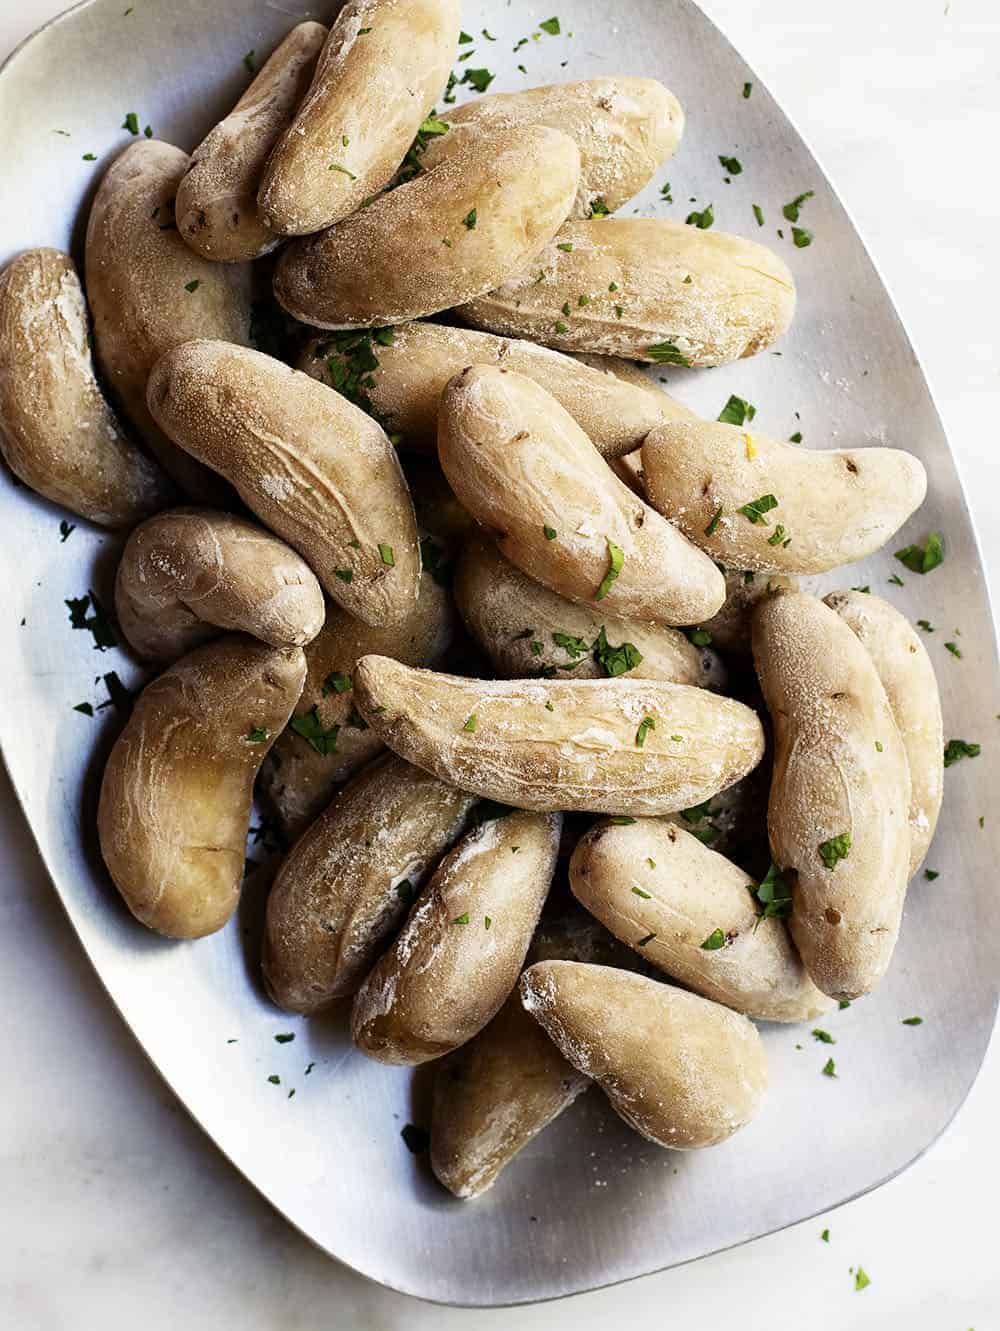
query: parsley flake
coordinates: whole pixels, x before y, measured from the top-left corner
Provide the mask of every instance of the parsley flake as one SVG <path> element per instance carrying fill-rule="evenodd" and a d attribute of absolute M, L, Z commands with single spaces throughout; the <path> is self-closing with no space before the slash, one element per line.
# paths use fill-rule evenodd
<path fill-rule="evenodd" d="M 977 743 L 971 743 L 961 739 L 952 739 L 947 742 L 944 751 L 944 766 L 947 768 L 964 758 L 974 758 L 979 756 L 981 752 L 981 745 Z"/>
<path fill-rule="evenodd" d="M 724 947 L 726 943 L 726 937 L 721 928 L 716 928 L 700 945 L 701 949 L 711 951 L 718 950 Z"/>
<path fill-rule="evenodd" d="M 643 748 L 645 743 L 646 737 L 649 731 L 655 728 L 655 721 L 653 717 L 646 716 L 640 724 L 636 733 L 635 741 L 636 747 Z"/>
<path fill-rule="evenodd" d="M 739 426 L 753 420 L 756 414 L 756 408 L 749 402 L 735 395 L 731 395 L 722 411 L 717 418 L 719 422 Z"/>
<path fill-rule="evenodd" d="M 740 507 L 737 511 L 755 525 L 769 525 L 764 515 L 778 506 L 778 499 L 772 494 L 767 494 Z"/>
<path fill-rule="evenodd" d="M 912 572 L 926 574 L 943 563 L 944 553 L 942 538 L 938 532 L 930 533 L 924 546 L 912 544 L 896 552 L 894 557 Z"/>
<path fill-rule="evenodd" d="M 623 550 L 608 537 L 605 537 L 609 559 L 609 568 L 596 593 L 595 600 L 599 601 L 605 598 L 611 589 L 612 585 L 619 577 L 625 558 Z"/>
<path fill-rule="evenodd" d="M 329 756 L 337 752 L 337 738 L 341 727 L 338 723 L 328 728 L 324 727 L 319 715 L 318 707 L 314 706 L 311 710 L 303 715 L 293 718 L 290 724 L 291 730 L 306 741 L 320 756 Z"/>
<path fill-rule="evenodd" d="M 818 845 L 818 852 L 827 870 L 833 871 L 839 861 L 848 858 L 852 845 L 852 839 L 850 833 L 844 832 Z"/>
<path fill-rule="evenodd" d="M 671 341 L 664 341 L 646 348 L 645 356 L 654 363 L 665 364 L 674 364 L 690 368 L 691 360 L 686 356 Z"/>
<path fill-rule="evenodd" d="M 464 732 L 473 733 L 477 730 L 477 717 L 475 713 L 472 713 L 467 719 L 462 728 Z"/>

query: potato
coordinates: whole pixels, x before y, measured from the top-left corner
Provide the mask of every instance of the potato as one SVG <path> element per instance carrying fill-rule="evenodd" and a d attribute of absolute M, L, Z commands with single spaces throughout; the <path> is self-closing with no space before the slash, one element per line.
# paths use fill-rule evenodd
<path fill-rule="evenodd" d="M 112 879 L 134 916 L 149 928 L 172 938 L 198 938 L 219 930 L 233 914 L 240 895 L 254 779 L 275 735 L 285 726 L 305 677 L 305 658 L 299 647 L 274 648 L 242 635 L 228 635 L 199 648 L 178 661 L 143 691 L 108 760 L 101 785 L 98 820 L 101 850 Z"/>
<path fill-rule="evenodd" d="M 366 199 L 377 194 L 392 177 L 446 82 L 459 34 L 461 0 L 348 0 L 339 13 L 319 59 L 313 82 L 292 123 L 277 144 L 263 174 L 259 195 L 260 216 L 265 226 L 288 236 L 318 232 L 357 211 Z"/>
<path fill-rule="evenodd" d="M 183 151 L 161 141 L 141 139 L 122 152 L 104 175 L 91 208 L 86 237 L 85 281 L 93 321 L 98 368 L 144 441 L 183 490 L 199 503 L 222 503 L 230 493 L 213 474 L 172 443 L 157 426 L 146 406 L 146 384 L 155 362 L 168 350 L 192 339 L 206 337 L 244 345 L 249 342 L 250 306 L 250 268 L 214 264 L 193 253 L 179 236 L 174 217 L 175 196 L 191 160 Z"/>
<path fill-rule="evenodd" d="M 559 841 L 561 815 L 516 812 L 486 822 L 470 833 L 444 859 L 414 907 L 397 941 L 375 966 L 354 999 L 351 1027 L 353 1041 L 365 1054 L 383 1063 L 413 1065 L 435 1058 L 469 1041 L 491 1021 L 514 988 L 551 882 Z"/>
<path fill-rule="evenodd" d="M 580 151 L 569 137 L 543 126 L 506 127 L 489 134 L 476 135 L 434 169 L 375 199 L 370 205 L 317 236 L 293 242 L 278 260 L 274 280 L 275 297 L 290 314 L 308 324 L 331 329 L 398 324 L 451 308 L 484 293 L 531 264 L 557 232 L 572 207 L 579 180 Z"/>
<path fill-rule="evenodd" d="M 298 24 L 279 45 L 230 112 L 193 151 L 190 166 L 177 191 L 176 212 L 178 230 L 189 247 L 207 259 L 228 262 L 253 260 L 275 249 L 282 237 L 261 222 L 257 200 L 258 185 L 271 151 L 288 128 L 310 84 L 320 52 L 329 33 L 322 24 L 309 21 Z"/>
<path fill-rule="evenodd" d="M 199 341 L 180 346 L 160 359 L 149 378 L 148 402 L 155 419 L 176 443 L 229 479 L 245 503 L 307 560 L 331 598 L 369 625 L 397 624 L 411 612 L 417 597 L 420 565 L 414 512 L 396 455 L 380 427 L 345 398 L 265 354 L 215 341 Z"/>
<path fill-rule="evenodd" d="M 943 797 L 943 727 L 940 698 L 934 669 L 926 649 L 907 619 L 889 603 L 874 595 L 852 591 L 828 594 L 825 603 L 842 617 L 869 653 L 887 696 L 907 757 L 911 780 L 909 877 L 914 875 L 925 857 L 935 831 Z"/>
<path fill-rule="evenodd" d="M 389 754 L 361 771 L 296 843 L 282 865 L 268 899 L 262 971 L 272 1000 L 285 1010 L 312 1014 L 328 1007 L 335 999 L 354 994 L 400 923 L 435 862 L 462 832 L 476 798 L 445 784 Z"/>
<path fill-rule="evenodd" d="M 871 447 L 854 450 L 812 451 L 718 422 L 678 422 L 655 428 L 642 447 L 642 463 L 649 502 L 698 546 L 728 567 L 765 572 L 818 573 L 864 558 L 881 548 L 919 506 L 926 495 L 926 473 L 919 459 L 901 450 Z"/>
<path fill-rule="evenodd" d="M 756 886 L 744 871 L 679 827 L 663 821 L 643 819 L 626 826 L 599 822 L 577 845 L 570 863 L 570 886 L 578 901 L 624 942 L 639 951 L 647 961 L 692 990 L 757 1020 L 791 1022 L 813 1019 L 831 1006 L 810 980 L 780 918 L 763 916 L 751 893 Z"/>
<path fill-rule="evenodd" d="M 481 365 L 467 369 L 450 382 L 442 398 L 439 431 L 439 454 L 442 467 L 459 500 L 485 527 L 498 534 L 501 554 L 537 581 L 570 600 L 583 601 L 621 617 L 638 618 L 661 625 L 692 624 L 715 613 L 724 601 L 724 580 L 715 565 L 639 499 L 610 470 L 570 414 L 538 384 L 515 372 Z"/>
<path fill-rule="evenodd" d="M 751 637 L 752 612 L 757 603 L 766 596 L 799 589 L 798 578 L 777 574 L 758 573 L 727 568 L 725 573 L 726 599 L 720 610 L 713 616 L 701 623 L 700 628 L 711 635 L 712 646 L 722 652 L 741 657 L 752 656 Z"/>
<path fill-rule="evenodd" d="M 623 675 L 707 687 L 720 681 L 721 667 L 713 652 L 695 647 L 679 630 L 601 614 L 597 608 L 571 602 L 538 584 L 502 557 L 493 542 L 477 536 L 466 545 L 456 570 L 453 595 L 468 630 L 487 654 L 500 677 L 569 676 L 580 679 Z"/>
<path fill-rule="evenodd" d="M 623 815 L 662 814 L 693 806 L 733 784 L 761 761 L 764 734 L 756 714 L 744 705 L 691 686 L 637 679 L 504 681 L 475 680 L 412 669 L 384 657 L 368 656 L 359 662 L 354 678 L 358 707 L 389 748 L 446 781 L 516 807 L 540 810 L 574 810 Z"/>
<path fill-rule="evenodd" d="M 0 273 L 0 451 L 14 475 L 42 496 L 97 524 L 112 528 L 128 527 L 168 504 L 173 496 L 173 486 L 157 465 L 131 443 L 98 387 L 92 360 L 86 304 L 79 279 L 70 257 L 52 248 L 37 248 L 23 252 Z"/>
<path fill-rule="evenodd" d="M 762 1042 L 750 1020 L 699 996 L 621 969 L 566 961 L 547 961 L 528 968 L 519 986 L 526 1011 L 539 1022 L 574 1068 L 598 1082 L 616 1112 L 635 1130 L 655 1144 L 676 1149 L 694 1149 L 721 1143 L 755 1116 L 766 1088 L 767 1068 Z"/>
<path fill-rule="evenodd" d="M 792 894 L 791 932 L 811 979 L 828 996 L 849 1000 L 871 991 L 886 972 L 899 930 L 910 861 L 910 777 L 905 748 L 872 658 L 845 621 L 822 601 L 803 593 L 789 593 L 761 601 L 753 615 L 753 647 L 756 666 L 775 732 L 775 763 L 768 818 L 772 854 Z"/>
<path fill-rule="evenodd" d="M 523 337 L 566 351 L 594 352 L 641 361 L 697 366 L 723 365 L 766 349 L 787 330 L 795 309 L 795 290 L 792 276 L 782 260 L 765 246 L 734 236 L 660 219 L 614 218 L 568 222 L 536 259 L 498 289 L 463 306 L 458 312 L 470 325 L 508 336 Z"/>
<path fill-rule="evenodd" d="M 610 459 L 637 448 L 653 427 L 664 422 L 694 415 L 627 364 L 607 357 L 584 363 L 532 343 L 444 325 L 414 322 L 379 335 L 386 342 L 358 347 L 352 335 L 343 347 L 336 340 L 317 338 L 308 343 L 299 368 L 338 389 L 349 377 L 363 374 L 372 385 L 365 391 L 373 414 L 409 449 L 436 453 L 440 398 L 449 380 L 472 363 L 502 366 L 534 380 L 553 395 L 573 416 L 601 454 Z M 378 364 L 369 370 L 372 355 Z"/>

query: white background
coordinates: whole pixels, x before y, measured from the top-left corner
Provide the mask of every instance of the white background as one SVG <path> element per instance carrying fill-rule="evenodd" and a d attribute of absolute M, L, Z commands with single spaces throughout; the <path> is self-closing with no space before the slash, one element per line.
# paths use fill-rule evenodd
<path fill-rule="evenodd" d="M 0 1327 L 10 1331 L 166 1330 L 207 1331 L 396 1331 L 505 1331 L 616 1325 L 725 1331 L 989 1331 L 1000 1326 L 1000 1265 L 995 1220 L 1000 1059 L 996 1043 L 972 1095 L 944 1137 L 899 1180 L 828 1217 L 688 1267 L 608 1291 L 531 1309 L 478 1313 L 432 1308 L 371 1286 L 313 1250 L 231 1170 L 152 1071 L 107 1000 L 69 931 L 0 772 L 0 1005 L 4 1029 L 0 1107 Z M 894 294 L 933 385 L 966 482 L 994 589 L 1000 588 L 1000 494 L 993 456 L 1000 448 L 1000 375 L 995 336 L 1000 307 L 1000 0 L 737 0 L 703 0 L 703 6 L 757 70 L 810 142 L 852 212 Z M 57 0 L 0 0 L 0 55 L 63 5 Z M 848 1269 L 862 1263 L 873 1282 L 857 1294 Z M 523 4 L 530 19 L 545 17 L 535 4 Z"/>

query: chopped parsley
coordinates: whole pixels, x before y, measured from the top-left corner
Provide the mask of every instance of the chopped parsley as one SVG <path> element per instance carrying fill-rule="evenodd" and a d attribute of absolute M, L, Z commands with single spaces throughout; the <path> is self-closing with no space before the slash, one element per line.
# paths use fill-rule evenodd
<path fill-rule="evenodd" d="M 560 19 L 556 16 L 540 23 L 539 27 L 548 34 L 553 36 L 560 35 L 561 31 Z"/>
<path fill-rule="evenodd" d="M 82 155 L 82 160 L 90 162 L 97 160 L 97 155 L 91 152 L 89 152 Z"/>
<path fill-rule="evenodd" d="M 492 924 L 492 918 L 488 915 L 484 915 L 484 927 L 487 931 L 491 928 Z"/>
<path fill-rule="evenodd" d="M 645 716 L 636 731 L 635 743 L 637 747 L 643 748 L 649 731 L 655 729 L 655 721 L 653 717 Z"/>
<path fill-rule="evenodd" d="M 279 1033 L 274 1036 L 275 1042 L 282 1044 L 293 1042 L 295 1038 L 295 1034 L 291 1032 L 286 1033 Z"/>
<path fill-rule="evenodd" d="M 829 1228 L 825 1228 L 821 1233 L 821 1240 L 829 1244 L 830 1238 L 830 1232 Z"/>
<path fill-rule="evenodd" d="M 737 426 L 741 426 L 748 422 L 752 421 L 756 414 L 756 408 L 749 402 L 735 395 L 731 395 L 719 416 L 717 421 Z"/>
<path fill-rule="evenodd" d="M 743 85 L 742 95 L 744 99 L 748 99 L 751 97 L 753 86 L 753 82 L 745 82 Z"/>
<path fill-rule="evenodd" d="M 71 533 L 76 529 L 76 525 L 68 522 L 65 520 L 61 520 L 59 526 L 60 538 L 60 542 L 63 543 L 67 540 Z"/>
<path fill-rule="evenodd" d="M 609 644 L 606 634 L 606 630 L 603 625 L 593 646 L 594 657 L 606 676 L 616 678 L 632 670 L 642 663 L 643 657 L 637 648 L 630 641 L 617 646 Z"/>
<path fill-rule="evenodd" d="M 248 72 L 252 74 L 256 71 L 255 49 L 252 49 L 243 56 L 243 63 Z"/>
<path fill-rule="evenodd" d="M 671 182 L 667 182 L 661 186 L 660 194 L 663 201 L 671 204 L 673 201 L 671 186 Z"/>
<path fill-rule="evenodd" d="M 789 437 L 789 443 L 798 444 L 802 442 L 803 436 L 801 431 L 797 431 Z"/>
<path fill-rule="evenodd" d="M 768 545 L 776 547 L 779 545 L 786 547 L 792 542 L 784 525 L 779 523 L 776 527 L 774 533 L 768 539 Z"/>
<path fill-rule="evenodd" d="M 830 1044 L 836 1043 L 835 1039 L 830 1033 L 823 1029 L 819 1028 L 814 1028 L 811 1033 L 814 1039 L 821 1043 Z"/>
<path fill-rule="evenodd" d="M 759 913 L 762 918 L 786 918 L 790 915 L 792 907 L 792 895 L 778 868 L 772 862 L 765 877 L 755 889 L 751 886 L 747 887 L 751 895 L 763 908 Z"/>
<path fill-rule="evenodd" d="M 470 916 L 468 912 L 465 912 L 456 918 L 451 922 L 456 925 L 468 925 L 470 921 Z"/>
<path fill-rule="evenodd" d="M 462 728 L 464 732 L 473 733 L 477 730 L 477 717 L 475 713 L 472 713 L 467 719 Z"/>
<path fill-rule="evenodd" d="M 701 949 L 711 951 L 718 950 L 724 947 L 726 943 L 726 936 L 721 928 L 716 928 L 700 945 Z"/>
<path fill-rule="evenodd" d="M 271 1074 L 267 1079 L 270 1084 L 276 1085 L 280 1085 L 281 1078 L 276 1074 Z"/>
<path fill-rule="evenodd" d="M 609 568 L 596 593 L 595 600 L 599 601 L 605 598 L 611 589 L 612 585 L 619 577 L 625 558 L 623 550 L 608 537 L 606 537 L 607 550 L 609 559 Z"/>
<path fill-rule="evenodd" d="M 466 216 L 463 220 L 465 227 L 469 230 L 475 230 L 477 226 L 478 217 L 476 208 L 473 208 Z"/>
<path fill-rule="evenodd" d="M 327 696 L 332 693 L 342 694 L 353 690 L 353 680 L 351 674 L 335 671 L 328 674 L 323 684 L 322 689 L 323 696 Z"/>
<path fill-rule="evenodd" d="M 854 1285 L 855 1291 L 859 1292 L 863 1290 L 871 1284 L 871 1280 L 863 1268 L 859 1266 L 855 1274 L 855 1280 Z"/>
<path fill-rule="evenodd" d="M 576 660 L 589 650 L 588 645 L 583 639 L 559 632 L 553 632 L 551 636 L 556 646 L 560 647 L 568 653 L 572 659 Z"/>
<path fill-rule="evenodd" d="M 924 869 L 924 878 L 928 881 L 935 881 L 940 876 L 939 871 L 935 871 L 930 869 Z"/>
<path fill-rule="evenodd" d="M 572 242 L 561 242 L 556 245 L 556 248 L 561 251 L 568 253 L 573 252 L 574 246 Z"/>
<path fill-rule="evenodd" d="M 556 540 L 558 533 L 553 527 L 547 525 L 543 525 L 543 532 L 546 540 L 551 541 Z"/>
<path fill-rule="evenodd" d="M 85 597 L 68 599 L 64 602 L 68 608 L 71 627 L 75 630 L 87 630 L 93 635 L 95 649 L 102 651 L 117 646 L 117 639 L 114 629 L 95 592 L 91 589 Z M 92 612 L 88 615 L 88 606 Z"/>
<path fill-rule="evenodd" d="M 807 229 L 796 226 L 792 226 L 792 236 L 795 247 L 800 248 L 804 248 L 810 246 L 814 238 L 813 233 Z"/>
<path fill-rule="evenodd" d="M 473 36 L 461 30 L 458 40 L 458 45 L 464 45 L 473 43 L 474 40 Z"/>
<path fill-rule="evenodd" d="M 74 705 L 73 709 L 89 717 L 94 717 L 94 710 L 92 705 L 88 702 L 84 702 Z"/>
<path fill-rule="evenodd" d="M 949 652 L 957 658 L 962 659 L 962 651 L 955 642 L 947 641 L 944 645 Z"/>
<path fill-rule="evenodd" d="M 729 175 L 734 176 L 741 174 L 743 170 L 742 165 L 738 159 L 731 156 L 719 155 L 718 159 L 720 164 Z"/>
<path fill-rule="evenodd" d="M 686 635 L 691 643 L 697 647 L 706 647 L 711 645 L 713 641 L 713 635 L 709 631 L 702 628 L 692 628 L 685 631 Z"/>
<path fill-rule="evenodd" d="M 806 201 L 814 196 L 815 192 L 811 189 L 797 196 L 790 202 L 785 205 L 782 210 L 783 216 L 789 221 L 793 223 L 799 221 L 800 210 Z"/>
<path fill-rule="evenodd" d="M 852 839 L 850 833 L 844 832 L 818 845 L 818 852 L 827 870 L 833 871 L 839 861 L 848 858 L 852 845 Z"/>
<path fill-rule="evenodd" d="M 321 756 L 329 756 L 337 752 L 337 738 L 341 727 L 338 723 L 328 728 L 324 727 L 318 713 L 318 709 L 315 705 L 308 713 L 293 718 L 289 727 L 303 739 Z"/>
<path fill-rule="evenodd" d="M 827 1061 L 822 1070 L 823 1075 L 833 1078 L 837 1077 L 834 1060 L 831 1056 Z"/>
<path fill-rule="evenodd" d="M 974 758 L 979 756 L 981 752 L 981 745 L 977 743 L 971 743 L 961 739 L 950 739 L 944 747 L 944 766 L 947 768 L 964 758 Z"/>
<path fill-rule="evenodd" d="M 632 885 L 632 893 L 643 899 L 651 899 L 651 894 L 642 889 L 636 885 Z"/>
<path fill-rule="evenodd" d="M 450 125 L 437 117 L 433 110 L 430 115 L 422 122 L 397 174 L 395 182 L 397 186 L 408 182 L 423 172 L 422 158 L 431 139 L 442 136 L 450 131 Z"/>
<path fill-rule="evenodd" d="M 265 743 L 270 737 L 270 731 L 264 728 L 257 726 L 253 726 L 244 738 L 244 742 L 254 744 Z"/>
<path fill-rule="evenodd" d="M 127 130 L 131 134 L 135 136 L 139 136 L 140 130 L 137 116 L 135 112 L 128 112 L 125 117 L 120 128 Z"/>
<path fill-rule="evenodd" d="M 887 580 L 892 584 L 896 585 L 901 587 L 905 585 L 902 579 L 898 575 L 894 574 Z"/>
<path fill-rule="evenodd" d="M 932 531 L 923 547 L 912 544 L 896 552 L 894 557 L 912 572 L 926 574 L 943 563 L 944 555 L 942 536 L 938 533 Z"/>
<path fill-rule="evenodd" d="M 759 226 L 762 227 L 765 225 L 765 221 L 763 212 L 761 208 L 758 204 L 753 204 L 752 208 L 754 216 Z"/>
<path fill-rule="evenodd" d="M 718 527 L 723 514 L 723 509 L 720 505 L 716 510 L 710 521 L 704 530 L 704 535 L 709 538 L 714 534 Z"/>
<path fill-rule="evenodd" d="M 610 215 L 610 210 L 602 197 L 597 197 L 591 202 L 588 216 L 591 218 L 605 217 Z"/>
<path fill-rule="evenodd" d="M 467 68 L 460 82 L 464 84 L 469 84 L 479 94 L 485 93 L 496 76 L 486 68 L 472 69 Z"/>
<path fill-rule="evenodd" d="M 388 567 L 395 567 L 394 549 L 391 545 L 379 543 L 378 548 L 380 557 L 383 564 Z"/>
<path fill-rule="evenodd" d="M 744 516 L 754 525 L 769 525 L 764 515 L 778 506 L 778 499 L 772 494 L 767 494 L 740 507 L 737 511 Z"/>
<path fill-rule="evenodd" d="M 905 1026 L 918 1026 L 923 1024 L 923 1018 L 918 1016 L 913 1016 L 902 1020 L 901 1023 Z"/>
<path fill-rule="evenodd" d="M 346 175 L 352 181 L 357 181 L 357 176 L 349 168 L 338 162 L 329 164 L 328 170 L 337 172 Z"/>
<path fill-rule="evenodd" d="M 654 363 L 663 364 L 674 364 L 690 368 L 691 360 L 686 356 L 671 341 L 664 341 L 645 348 L 645 356 Z"/>
<path fill-rule="evenodd" d="M 933 633 L 935 630 L 934 626 L 926 619 L 919 619 L 917 622 L 918 627 L 927 633 Z"/>
<path fill-rule="evenodd" d="M 196 291 L 200 285 L 200 280 L 195 279 L 185 284 L 185 289 L 187 292 L 192 293 Z"/>
<path fill-rule="evenodd" d="M 401 1130 L 400 1134 L 404 1143 L 409 1151 L 415 1155 L 425 1153 L 430 1146 L 430 1135 L 425 1129 L 408 1122 Z"/>
<path fill-rule="evenodd" d="M 708 204 L 702 211 L 693 211 L 689 213 L 685 220 L 687 225 L 692 225 L 702 230 L 706 230 L 712 227 L 714 220 L 714 208 L 712 204 Z"/>

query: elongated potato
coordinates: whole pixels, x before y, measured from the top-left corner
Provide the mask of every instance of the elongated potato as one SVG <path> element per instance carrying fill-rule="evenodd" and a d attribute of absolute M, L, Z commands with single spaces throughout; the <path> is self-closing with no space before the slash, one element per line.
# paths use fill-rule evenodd
<path fill-rule="evenodd" d="M 763 731 L 755 712 L 739 703 L 691 686 L 635 679 L 504 681 L 473 680 L 408 668 L 387 658 L 369 656 L 359 661 L 354 680 L 359 709 L 390 749 L 447 781 L 516 807 L 541 810 L 573 810 L 628 815 L 668 813 L 693 806 L 733 784 L 759 763 L 764 749 Z"/>
<path fill-rule="evenodd" d="M 714 559 L 734 568 L 767 572 L 818 573 L 864 558 L 882 547 L 922 502 L 926 493 L 926 473 L 920 461 L 906 451 L 873 447 L 830 451 L 808 450 L 727 424 L 703 422 L 676 422 L 654 429 L 642 447 L 642 464 L 649 502 Z"/>
<path fill-rule="evenodd" d="M 296 843 L 282 865 L 268 900 L 262 971 L 270 995 L 277 1005 L 288 1011 L 314 1013 L 355 992 L 400 923 L 438 858 L 462 832 L 476 798 L 445 784 L 389 754 L 362 771 Z"/>
<path fill-rule="evenodd" d="M 368 206 L 317 236 L 296 241 L 282 254 L 275 271 L 274 292 L 281 305 L 295 317 L 316 327 L 334 329 L 399 324 L 451 308 L 488 291 L 531 263 L 555 235 L 571 209 L 579 180 L 579 152 L 571 138 L 543 126 L 530 126 L 474 136 L 438 167 L 383 195 Z"/>
<path fill-rule="evenodd" d="M 111 752 L 102 780 L 98 817 L 101 850 L 112 879 L 134 916 L 149 928 L 173 938 L 198 938 L 220 930 L 236 909 L 242 881 L 254 778 L 274 736 L 284 727 L 302 687 L 306 665 L 300 647 L 274 648 L 242 635 L 227 635 L 184 656 L 144 690 Z"/>
<path fill-rule="evenodd" d="M 502 335 L 525 337 L 559 349 L 619 356 L 634 360 L 697 366 L 723 365 L 766 349 L 787 330 L 795 310 L 795 290 L 792 276 L 781 259 L 762 245 L 734 236 L 660 219 L 615 218 L 568 222 L 530 266 L 496 290 L 463 306 L 459 313 L 470 324 Z"/>
<path fill-rule="evenodd" d="M 282 237 L 261 222 L 256 195 L 264 168 L 276 143 L 284 135 L 311 83 L 316 63 L 329 32 L 322 24 L 309 21 L 297 24 L 275 50 L 233 108 L 193 152 L 189 169 L 177 189 L 176 214 L 178 230 L 189 247 L 207 259 L 228 262 L 253 260 L 275 249 Z"/>
<path fill-rule="evenodd" d="M 725 653 L 746 658 L 752 656 L 751 635 L 752 613 L 757 603 L 766 596 L 799 589 L 798 578 L 772 573 L 756 573 L 750 570 L 742 571 L 727 568 L 725 573 L 726 599 L 720 610 L 713 616 L 701 623 L 699 627 L 711 635 L 712 646 Z"/>
<path fill-rule="evenodd" d="M 552 879 L 561 828 L 561 815 L 517 812 L 487 822 L 468 834 L 442 862 L 409 917 L 393 948 L 377 963 L 356 996 L 352 1012 L 352 1038 L 361 1051 L 383 1063 L 414 1065 L 433 1059 L 469 1041 L 492 1020 L 515 986 Z"/>
<path fill-rule="evenodd" d="M 845 621 L 822 601 L 803 593 L 789 593 L 762 601 L 754 612 L 753 645 L 756 668 L 774 725 L 776 757 L 767 819 L 773 856 L 792 892 L 791 932 L 809 974 L 820 990 L 835 998 L 852 999 L 873 990 L 888 967 L 899 930 L 910 862 L 910 777 L 905 748 L 872 658 Z"/>
<path fill-rule="evenodd" d="M 720 1143 L 749 1122 L 760 1107 L 768 1078 L 763 1045 L 751 1021 L 718 1004 L 628 971 L 567 961 L 548 961 L 531 966 L 521 979 L 520 990 L 525 1009 L 539 1022 L 574 1068 L 597 1081 L 617 1113 L 634 1129 L 653 1143 L 675 1149 L 695 1149 Z"/>
<path fill-rule="evenodd" d="M 911 777 L 909 877 L 913 877 L 925 857 L 935 831 L 943 797 L 943 726 L 940 698 L 934 669 L 925 647 L 908 620 L 888 602 L 871 594 L 848 591 L 829 594 L 824 600 L 847 623 L 869 653 L 885 691 L 905 748 Z"/>
<path fill-rule="evenodd" d="M 175 197 L 191 160 L 181 150 L 160 141 L 141 139 L 123 151 L 104 175 L 91 209 L 86 238 L 85 281 L 93 322 L 98 367 L 144 441 L 183 490 L 198 502 L 221 503 L 230 493 L 213 474 L 165 436 L 151 416 L 146 403 L 146 381 L 156 361 L 169 349 L 196 338 L 214 338 L 243 345 L 249 342 L 250 304 L 250 268 L 214 264 L 193 253 L 179 236 L 174 215 Z"/>
<path fill-rule="evenodd" d="M 0 273 L 0 452 L 18 479 L 46 498 L 99 525 L 112 528 L 127 527 L 167 505 L 173 496 L 173 487 L 157 465 L 132 444 L 101 393 L 92 362 L 86 304 L 79 278 L 69 256 L 48 247 L 23 252 Z"/>
<path fill-rule="evenodd" d="M 417 596 L 420 566 L 413 506 L 395 453 L 381 428 L 366 414 L 338 394 L 262 353 L 215 341 L 199 341 L 180 346 L 160 359 L 149 378 L 148 402 L 156 420 L 177 444 L 230 480 L 247 506 L 306 559 L 330 597 L 367 624 L 396 624 L 411 611 Z"/>
<path fill-rule="evenodd" d="M 724 581 L 715 565 L 632 493 L 609 469 L 570 414 L 546 391 L 530 379 L 500 367 L 471 367 L 451 380 L 442 398 L 438 450 L 442 467 L 459 500 L 485 527 L 499 534 L 499 552 L 534 579 L 568 599 L 587 602 L 619 616 L 640 618 L 662 625 L 692 624 L 717 612 L 724 600 Z"/>
<path fill-rule="evenodd" d="M 758 1020 L 792 1022 L 812 1019 L 830 1007 L 830 1002 L 811 982 L 780 918 L 760 916 L 751 893 L 757 886 L 744 871 L 679 827 L 667 822 L 643 819 L 626 826 L 600 822 L 578 842 L 570 863 L 570 884 L 576 899 L 624 942 L 637 950 L 648 962 L 694 991 Z"/>
<path fill-rule="evenodd" d="M 337 16 L 319 60 L 313 82 L 292 123 L 274 149 L 263 175 L 259 195 L 260 218 L 266 227 L 286 235 L 302 235 L 321 231 L 358 210 L 366 199 L 377 194 L 395 172 L 446 82 L 459 34 L 461 0 L 348 0 Z"/>

